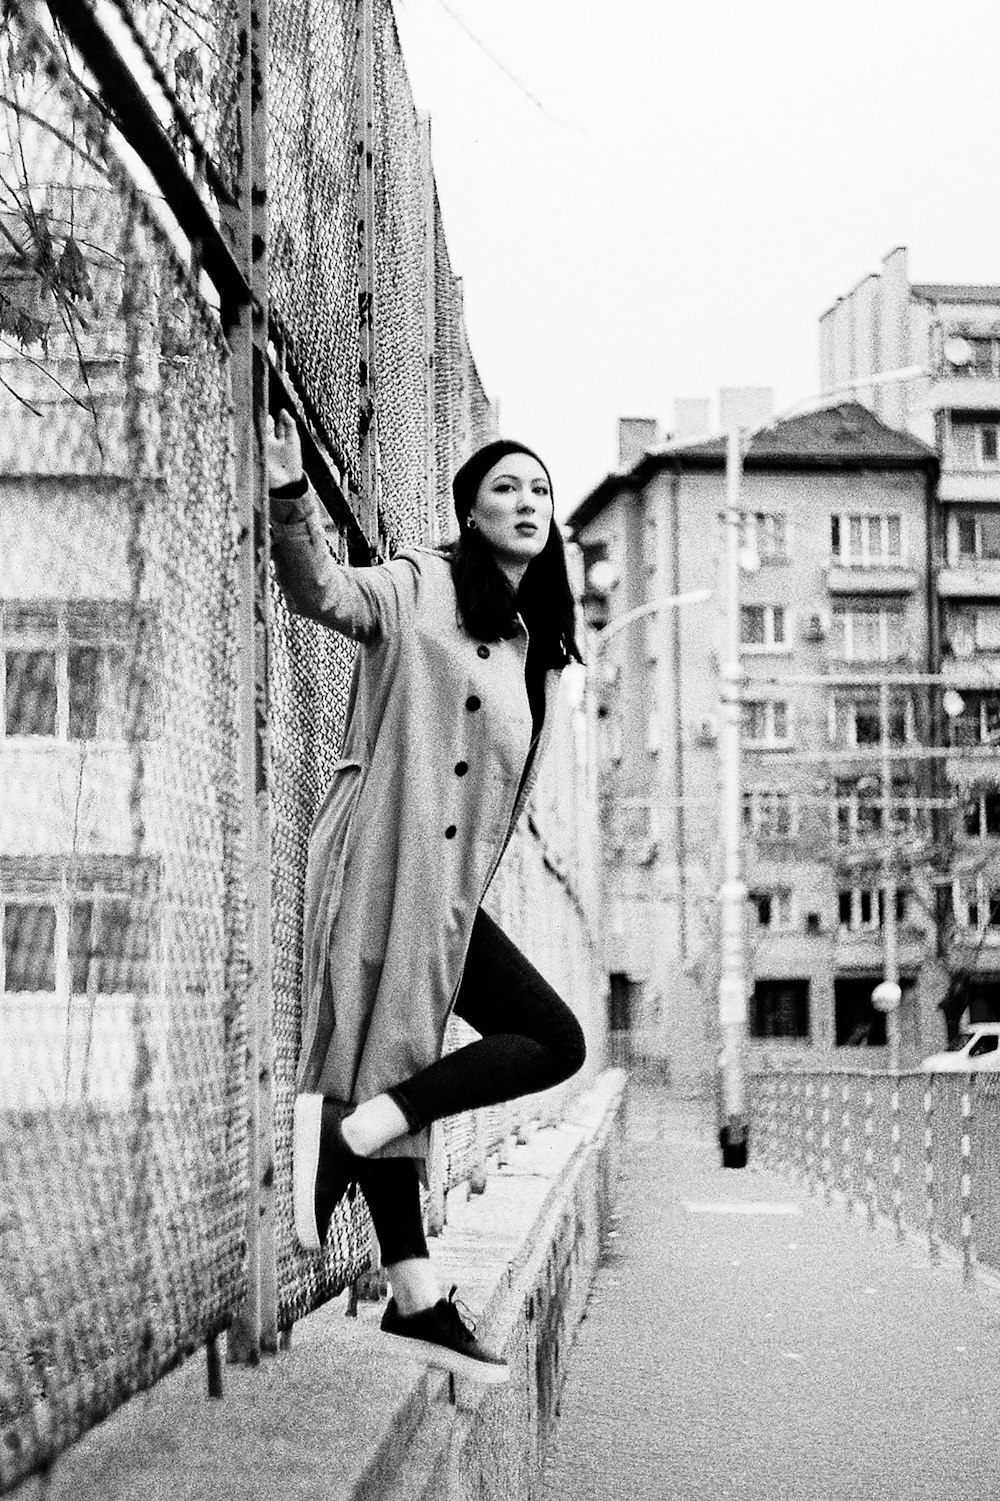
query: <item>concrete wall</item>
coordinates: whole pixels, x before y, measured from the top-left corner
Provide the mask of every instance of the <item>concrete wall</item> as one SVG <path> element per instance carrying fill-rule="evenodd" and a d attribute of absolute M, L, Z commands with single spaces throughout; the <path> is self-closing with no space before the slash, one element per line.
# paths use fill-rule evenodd
<path fill-rule="evenodd" d="M 206 1401 L 200 1361 L 192 1360 L 148 1393 L 138 1396 L 64 1455 L 47 1475 L 27 1482 L 13 1494 L 23 1501 L 258 1501 L 528 1501 L 538 1495 L 542 1462 L 550 1440 L 566 1366 L 614 1208 L 624 1143 L 625 1075 L 610 1069 L 556 1126 L 537 1132 L 488 1175 L 486 1192 L 454 1207 L 444 1233 L 430 1244 L 444 1287 L 457 1281 L 462 1298 L 479 1311 L 482 1336 L 503 1349 L 513 1369 L 507 1387 L 481 1388 L 399 1358 L 377 1328 L 382 1307 L 362 1302 L 355 1317 L 345 1317 L 345 1300 L 336 1300 L 296 1325 L 291 1348 L 253 1368 L 226 1368 L 222 1401 Z"/>

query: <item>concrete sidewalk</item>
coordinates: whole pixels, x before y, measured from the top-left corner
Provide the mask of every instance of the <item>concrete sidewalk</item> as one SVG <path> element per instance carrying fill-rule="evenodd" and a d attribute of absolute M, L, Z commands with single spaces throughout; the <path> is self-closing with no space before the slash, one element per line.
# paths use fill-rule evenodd
<path fill-rule="evenodd" d="M 620 1221 L 570 1357 L 554 1446 L 546 1466 L 543 1500 L 729 1501 L 996 1501 L 1000 1494 L 1000 1294 L 985 1286 L 968 1293 L 955 1266 L 932 1267 L 921 1245 L 897 1242 L 887 1225 L 872 1231 L 837 1208 L 826 1209 L 799 1187 L 762 1170 L 722 1171 L 709 1112 L 669 1102 L 660 1091 L 632 1087 Z"/>

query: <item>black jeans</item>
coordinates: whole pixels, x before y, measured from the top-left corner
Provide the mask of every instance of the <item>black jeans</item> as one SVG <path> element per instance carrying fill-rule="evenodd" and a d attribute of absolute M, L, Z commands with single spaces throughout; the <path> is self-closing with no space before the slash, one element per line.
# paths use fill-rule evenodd
<path fill-rule="evenodd" d="M 566 1080 L 580 1069 L 587 1055 L 582 1028 L 573 1013 L 527 959 L 481 908 L 474 921 L 464 973 L 455 1002 L 455 1013 L 480 1034 L 480 1039 L 447 1055 L 389 1091 L 405 1115 L 412 1132 L 445 1117 L 544 1090 Z M 416 1163 L 411 1157 L 368 1159 L 360 1168 L 357 1179 L 369 1206 L 385 1265 L 428 1254 L 423 1230 Z"/>

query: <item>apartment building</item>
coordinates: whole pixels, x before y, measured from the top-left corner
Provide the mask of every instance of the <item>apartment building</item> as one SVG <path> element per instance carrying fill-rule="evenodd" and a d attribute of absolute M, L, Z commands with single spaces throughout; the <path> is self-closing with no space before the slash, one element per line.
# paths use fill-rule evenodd
<path fill-rule="evenodd" d="M 166 296 L 156 288 L 163 266 L 136 231 L 124 269 L 95 256 L 87 322 L 69 330 L 19 271 L 0 266 L 0 290 L 15 288 L 51 321 L 34 355 L 7 348 L 0 358 L 0 1001 L 0 1095 L 5 1109 L 32 1110 L 58 1105 L 127 1107 L 150 1084 L 158 1101 L 203 1087 L 207 1062 L 221 1058 L 229 1042 L 214 1022 L 238 953 L 228 951 L 226 916 L 240 896 L 229 875 L 236 866 L 236 584 L 226 443 L 190 443 L 184 418 L 195 400 L 203 432 L 225 434 L 230 400 L 224 368 L 193 334 L 186 346 L 166 340 Z M 48 199 L 53 222 L 64 226 L 71 208 L 82 240 L 97 245 L 108 194 L 80 188 Z"/>
<path fill-rule="evenodd" d="M 940 1044 L 944 1032 L 936 1009 L 944 982 L 935 951 L 935 889 L 927 874 L 935 809 L 933 763 L 917 753 L 932 737 L 915 676 L 926 675 L 933 659 L 929 574 L 938 464 L 934 450 L 852 402 L 757 429 L 745 454 L 741 501 L 745 529 L 739 607 L 743 683 L 742 766 L 750 1047 L 797 1058 L 866 1046 L 871 1063 L 886 1045 L 884 1016 L 872 1007 L 871 992 L 884 975 L 887 890 L 900 945 L 902 1055 L 910 1060 Z M 719 957 L 718 891 L 721 879 L 718 736 L 726 467 L 724 440 L 677 439 L 647 450 L 595 488 L 569 520 L 585 561 L 597 706 L 606 858 L 613 1027 L 641 1034 L 643 1049 L 663 1054 L 678 1087 L 704 1088 L 714 1075 Z M 710 599 L 657 607 L 657 601 L 709 590 Z M 889 781 L 881 777 L 885 748 L 892 751 Z"/>
<path fill-rule="evenodd" d="M 840 389 L 857 381 L 856 396 L 893 427 L 907 430 L 936 447 L 940 460 L 939 505 L 931 532 L 930 576 L 932 591 L 930 622 L 933 667 L 953 691 L 945 721 L 947 737 L 959 753 L 945 765 L 946 782 L 957 790 L 958 810 L 943 833 L 953 846 L 953 872 L 940 912 L 942 948 L 956 994 L 955 1014 L 966 1004 L 975 1018 L 1000 1017 L 1000 782 L 994 750 L 1000 742 L 1000 286 L 910 282 L 906 248 L 895 248 L 879 268 L 839 299 L 820 319 L 822 389 Z M 902 370 L 902 378 L 864 385 L 865 377 Z"/>

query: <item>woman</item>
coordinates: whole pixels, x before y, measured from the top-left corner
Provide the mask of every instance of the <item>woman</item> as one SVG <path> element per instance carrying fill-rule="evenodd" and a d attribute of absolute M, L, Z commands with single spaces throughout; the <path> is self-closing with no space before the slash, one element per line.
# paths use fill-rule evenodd
<path fill-rule="evenodd" d="M 274 563 L 289 606 L 358 642 L 342 750 L 311 830 L 306 876 L 302 1044 L 295 1111 L 293 1166 L 296 1232 L 304 1248 L 321 1248 L 337 1199 L 356 1180 L 368 1201 L 392 1293 L 381 1328 L 425 1361 L 488 1382 L 507 1380 L 507 1364 L 481 1344 L 436 1283 L 424 1238 L 419 1194 L 432 1121 L 553 1086 L 581 1068 L 586 1048 L 575 1016 L 480 906 L 531 787 L 549 734 L 559 674 L 577 652 L 572 601 L 547 468 L 531 450 L 511 440 L 491 443 L 468 459 L 453 482 L 460 537 L 445 553 L 415 547 L 382 566 L 354 570 L 336 563 L 322 529 L 320 509 L 304 478 L 296 424 L 282 411 L 269 438 Z M 445 1026 L 453 1009 L 482 1039 L 442 1057 Z"/>

